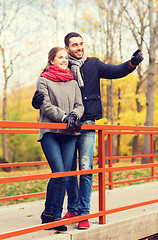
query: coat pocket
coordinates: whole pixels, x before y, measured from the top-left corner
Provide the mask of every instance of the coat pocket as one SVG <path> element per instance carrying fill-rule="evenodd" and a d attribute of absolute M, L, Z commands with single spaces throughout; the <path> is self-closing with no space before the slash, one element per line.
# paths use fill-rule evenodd
<path fill-rule="evenodd" d="M 101 97 L 102 96 L 96 95 L 92 95 L 88 97 L 84 97 L 83 100 L 84 105 L 85 109 L 85 114 L 93 116 L 100 116 L 102 113 Z"/>

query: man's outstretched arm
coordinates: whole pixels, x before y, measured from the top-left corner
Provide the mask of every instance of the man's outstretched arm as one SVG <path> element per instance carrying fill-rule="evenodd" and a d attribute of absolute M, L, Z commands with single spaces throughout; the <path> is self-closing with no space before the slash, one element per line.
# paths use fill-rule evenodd
<path fill-rule="evenodd" d="M 134 52 L 130 60 L 127 61 L 121 64 L 117 65 L 113 65 L 104 63 L 98 59 L 98 64 L 100 76 L 101 78 L 110 79 L 114 79 L 121 78 L 126 76 L 130 73 L 134 71 L 139 64 L 140 63 L 141 63 L 143 59 L 144 59 L 140 53 L 140 52 L 139 48 L 138 50 Z"/>

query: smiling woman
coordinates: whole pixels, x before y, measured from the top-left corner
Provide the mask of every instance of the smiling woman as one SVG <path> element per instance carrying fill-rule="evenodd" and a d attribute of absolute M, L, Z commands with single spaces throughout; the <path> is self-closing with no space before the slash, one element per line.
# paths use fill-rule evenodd
<path fill-rule="evenodd" d="M 54 47 L 48 52 L 48 62 L 37 82 L 37 90 L 43 93 L 44 99 L 40 109 L 40 122 L 48 122 L 52 123 L 57 122 L 61 123 L 62 122 L 67 123 L 67 129 L 40 129 L 38 140 L 41 144 L 42 149 L 45 155 L 52 172 L 59 172 L 70 171 L 74 155 L 76 143 L 76 136 L 79 135 L 79 129 L 77 124 L 82 116 L 84 109 L 82 102 L 81 93 L 78 85 L 76 81 L 68 68 L 68 53 L 64 48 Z M 47 193 L 46 197 L 45 208 L 41 215 L 42 223 L 52 222 L 61 219 L 62 208 L 68 179 L 66 176 L 61 178 L 53 178 L 49 180 L 47 188 Z M 64 226 L 55 227 L 54 229 L 61 231 L 66 231 L 68 227 Z"/>
<path fill-rule="evenodd" d="M 52 65 L 54 65 L 58 67 L 61 67 L 62 69 L 66 69 L 68 65 L 68 56 L 67 52 L 63 49 L 63 50 L 58 51 L 54 59 L 55 60 L 52 60 L 50 61 Z"/>
<path fill-rule="evenodd" d="M 61 67 L 63 69 L 67 69 L 67 71 L 70 71 L 66 68 L 68 67 L 68 54 L 66 50 L 64 49 L 66 48 L 57 47 L 55 47 L 51 49 L 48 54 L 48 62 L 44 70 L 43 71 L 43 72 L 47 72 L 49 69 L 51 65 L 53 65 L 57 67 Z M 71 80 L 73 77 L 74 76 L 71 76 Z"/>

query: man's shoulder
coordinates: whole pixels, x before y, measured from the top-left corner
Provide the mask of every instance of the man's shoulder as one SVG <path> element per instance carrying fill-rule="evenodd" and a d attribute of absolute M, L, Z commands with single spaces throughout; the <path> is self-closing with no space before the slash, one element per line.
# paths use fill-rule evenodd
<path fill-rule="evenodd" d="M 94 61 L 98 59 L 97 57 L 87 57 L 86 61 Z"/>
<path fill-rule="evenodd" d="M 84 63 L 84 65 L 88 66 L 92 65 L 96 65 L 96 63 L 97 63 L 99 59 L 96 57 L 87 57 Z"/>
<path fill-rule="evenodd" d="M 87 58 L 83 65 L 83 68 L 89 68 L 87 69 L 91 68 L 95 68 L 99 66 L 98 65 L 100 61 L 97 57 L 87 57 Z"/>

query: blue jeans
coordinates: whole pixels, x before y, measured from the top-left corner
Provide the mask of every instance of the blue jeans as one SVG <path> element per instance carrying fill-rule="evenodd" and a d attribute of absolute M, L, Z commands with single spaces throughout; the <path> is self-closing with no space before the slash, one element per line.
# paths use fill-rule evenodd
<path fill-rule="evenodd" d="M 41 141 L 41 145 L 44 153 L 51 169 L 52 173 L 59 172 L 70 171 L 72 166 L 75 149 L 76 141 L 76 136 L 57 134 L 49 132 L 48 132 L 46 133 L 45 133 Z M 61 177 L 59 178 L 51 178 L 48 183 L 47 187 L 47 191 L 45 205 L 45 213 L 50 214 L 48 215 L 53 215 L 54 218 L 61 218 L 61 215 L 63 207 L 63 203 L 65 195 L 65 193 L 67 185 L 68 177 Z"/>
<path fill-rule="evenodd" d="M 78 187 L 78 185 L 77 176 L 73 176 L 69 178 L 68 183 L 67 189 L 68 197 L 68 212 L 69 212 L 75 215 L 82 215 L 89 214 L 90 210 L 90 201 L 92 190 L 92 174 L 87 174 L 85 175 L 81 175 L 80 178 L 80 182 Z M 81 170 L 85 170 L 92 169 L 93 167 L 93 158 L 95 146 L 95 137 L 96 135 L 94 130 L 81 130 L 81 135 L 77 136 L 77 141 L 75 155 L 72 168 L 73 169 L 70 170 L 75 171 L 77 167 L 77 151 L 78 149 L 79 157 L 79 169 Z M 87 120 L 82 124 L 95 124 L 95 122 L 91 120 Z"/>

